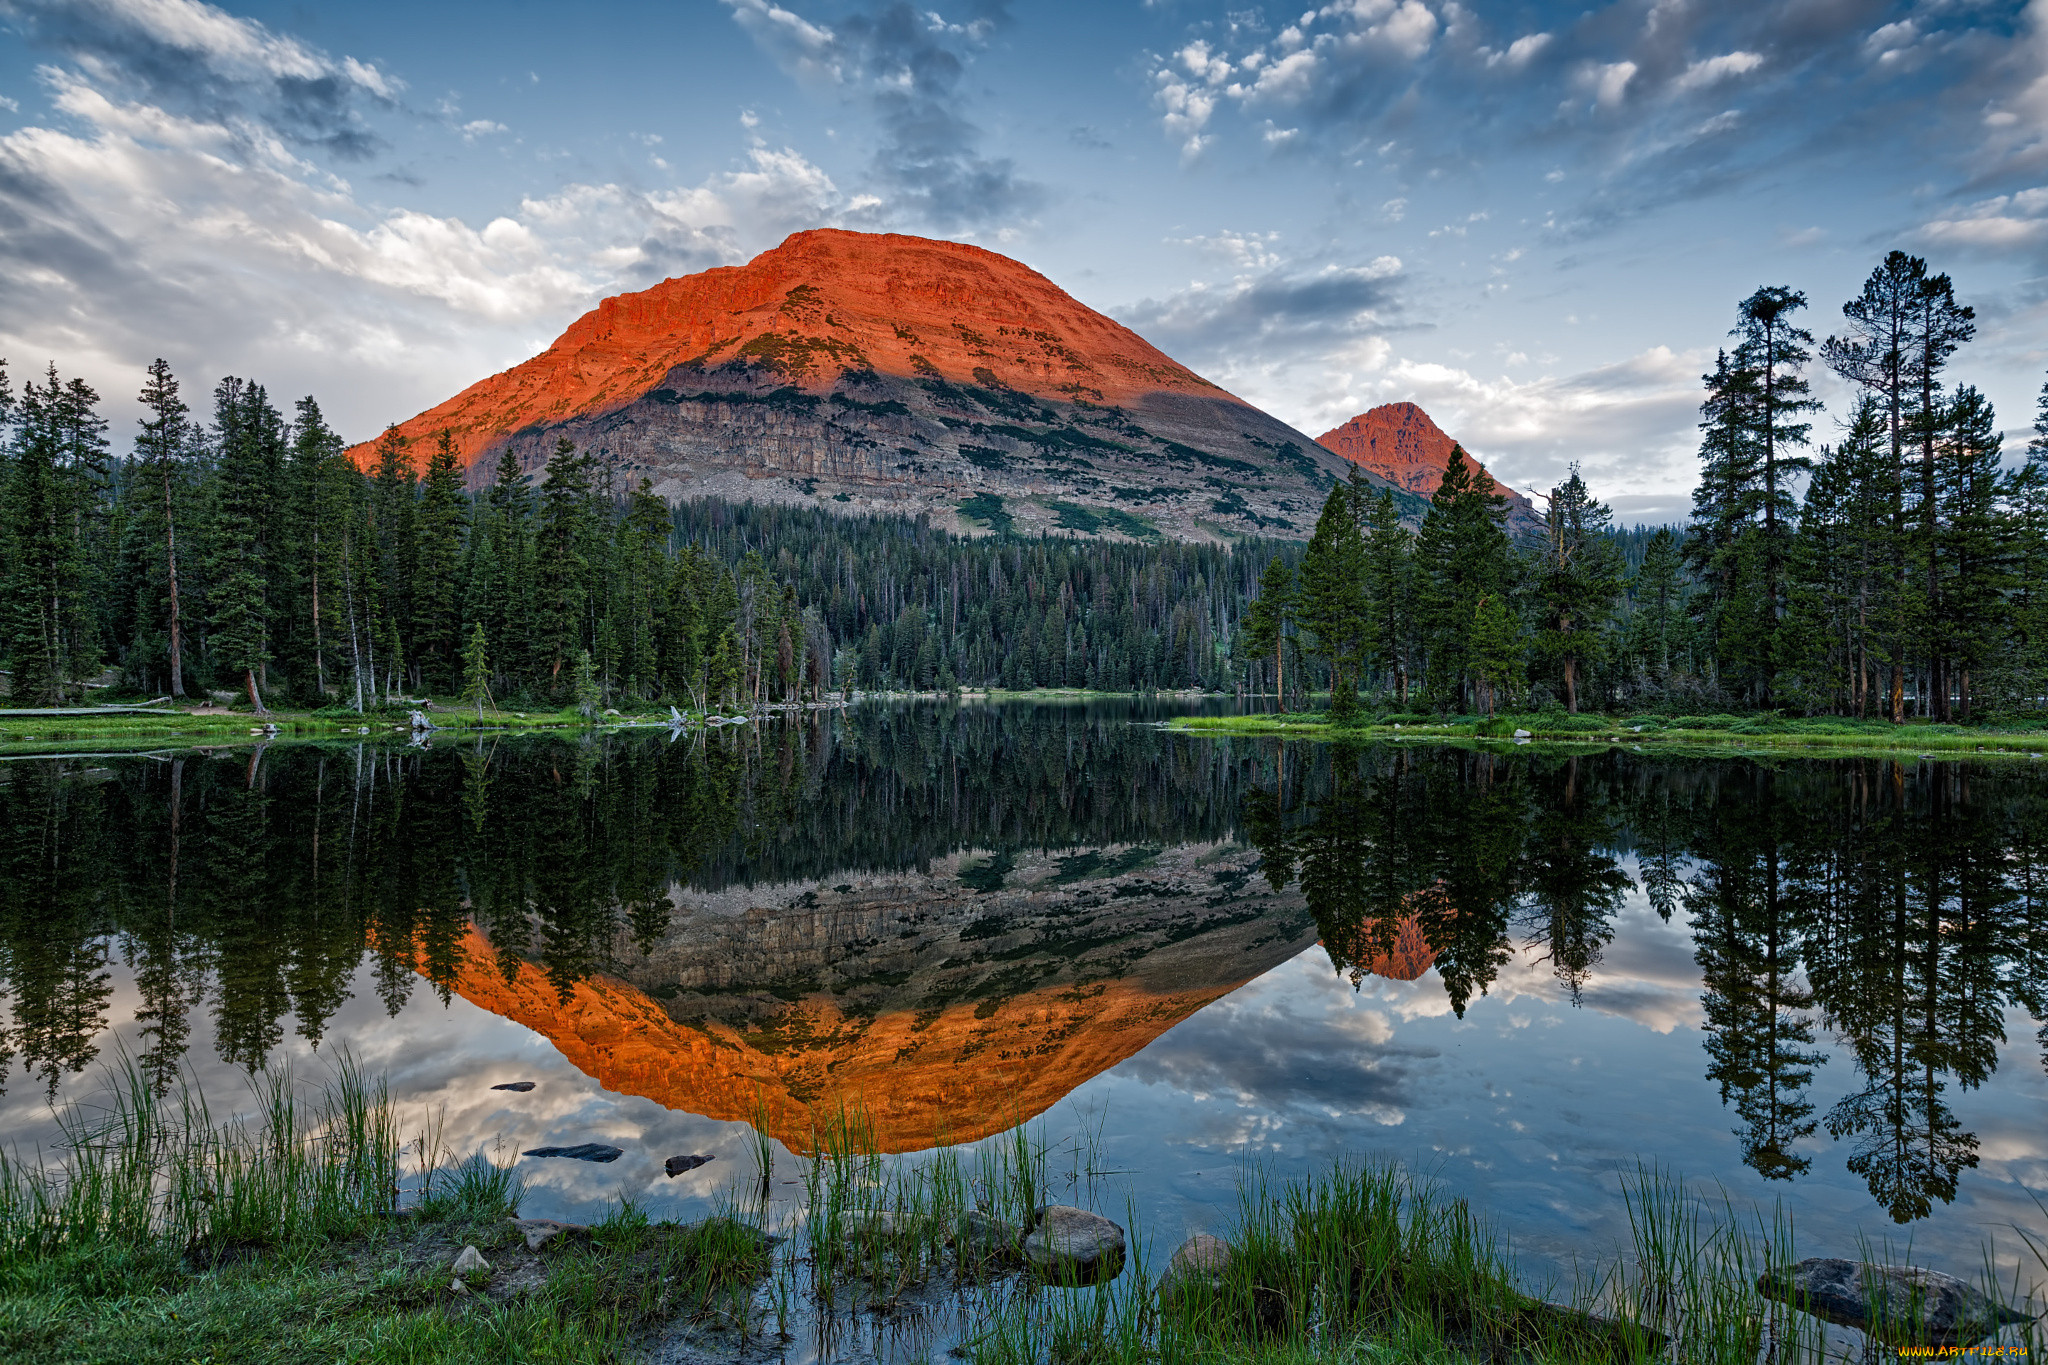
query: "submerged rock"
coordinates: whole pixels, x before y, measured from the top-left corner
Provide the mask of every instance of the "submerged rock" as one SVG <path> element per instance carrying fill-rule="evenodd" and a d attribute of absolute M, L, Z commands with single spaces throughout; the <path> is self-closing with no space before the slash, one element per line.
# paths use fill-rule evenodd
<path fill-rule="evenodd" d="M 1838 1258 L 1809 1258 L 1796 1264 L 1768 1271 L 1757 1280 L 1757 1293 L 1840 1326 L 1855 1328 L 1888 1345 L 1910 1344 L 1954 1347 L 1976 1345 L 2007 1325 L 2031 1321 L 2033 1317 L 1993 1300 L 1968 1283 L 1944 1273 L 1918 1267 L 1879 1265 Z"/>
<path fill-rule="evenodd" d="M 541 1218 L 515 1218 L 508 1219 L 522 1235 L 529 1250 L 538 1251 L 549 1241 L 557 1237 L 586 1236 L 591 1232 L 588 1226 Z"/>
<path fill-rule="evenodd" d="M 715 1160 L 715 1155 L 680 1154 L 667 1158 L 664 1164 L 664 1171 L 668 1177 L 673 1178 Z"/>
<path fill-rule="evenodd" d="M 526 1093 L 532 1091 L 537 1083 L 530 1081 L 516 1081 L 492 1085 L 491 1089 L 495 1091 L 508 1091 L 520 1093 Z"/>
<path fill-rule="evenodd" d="M 1088 1284 L 1114 1279 L 1123 1268 L 1125 1241 L 1123 1230 L 1112 1221 L 1097 1214 L 1070 1206 L 1048 1205 L 1036 1209 L 1021 1247 L 1028 1263 L 1048 1279 L 1065 1284 Z"/>
<path fill-rule="evenodd" d="M 1172 1305 L 1196 1286 L 1205 1285 L 1211 1294 L 1221 1293 L 1232 1255 L 1229 1245 L 1220 1238 L 1207 1234 L 1197 1234 L 1183 1243 L 1172 1256 L 1158 1286 L 1158 1294 L 1163 1304 Z"/>
<path fill-rule="evenodd" d="M 963 1258 L 979 1261 L 1009 1260 L 1016 1257 L 1023 1234 L 1016 1226 L 977 1210 L 972 1210 L 963 1215 L 956 1228 L 951 1243 Z"/>
<path fill-rule="evenodd" d="M 586 1143 L 568 1147 L 550 1146 L 526 1150 L 522 1155 L 547 1158 L 557 1157 L 602 1163 L 614 1161 L 623 1154 L 622 1149 L 610 1145 L 595 1143 Z"/>

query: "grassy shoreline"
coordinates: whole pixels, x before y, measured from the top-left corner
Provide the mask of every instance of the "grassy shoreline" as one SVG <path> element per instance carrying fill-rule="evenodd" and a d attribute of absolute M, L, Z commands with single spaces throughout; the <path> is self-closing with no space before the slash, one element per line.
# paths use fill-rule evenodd
<path fill-rule="evenodd" d="M 426 1139 L 403 1140 L 387 1091 L 344 1060 L 318 1090 L 275 1072 L 255 1075 L 249 1115 L 217 1124 L 191 1092 L 160 1094 L 129 1064 L 92 1107 L 67 1111 L 62 1156 L 51 1166 L 0 1155 L 0 1360 L 88 1363 L 595 1361 L 675 1358 L 762 1361 L 840 1332 L 921 1332 L 927 1358 L 945 1352 L 984 1365 L 1189 1365 L 1206 1362 L 1417 1361 L 1503 1365 L 1669 1361 L 1705 1365 L 1820 1359 L 1828 1343 L 1815 1322 L 1755 1294 L 1758 1272 L 1793 1258 L 1789 1223 L 1752 1226 L 1653 1171 L 1623 1181 L 1634 1245 L 1582 1267 L 1570 1286 L 1531 1293 L 1516 1283 L 1504 1236 L 1459 1200 L 1391 1163 L 1338 1160 L 1323 1174 L 1279 1183 L 1244 1170 L 1236 1216 L 1199 1270 L 1162 1266 L 1133 1207 L 1129 1256 L 1117 1275 L 1089 1286 L 1049 1283 L 1019 1258 L 1014 1237 L 1033 1208 L 1052 1200 L 1045 1139 L 1020 1127 L 970 1149 L 941 1148 L 919 1160 L 882 1157 L 859 1107 L 844 1107 L 802 1162 L 803 1207 L 778 1227 L 767 1226 L 774 1149 L 756 1128 L 757 1156 L 710 1217 L 691 1224 L 653 1221 L 627 1201 L 536 1246 L 517 1218 L 521 1179 L 481 1154 L 451 1162 Z M 453 1269 L 467 1247 L 489 1264 Z"/>
<path fill-rule="evenodd" d="M 1215 717 L 1181 717 L 1165 723 L 1168 728 L 1196 734 L 1343 741 L 1416 741 L 1500 749 L 1528 747 L 1584 753 L 1616 748 L 1707 756 L 1790 754 L 1805 756 L 1936 756 L 1946 758 L 2039 757 L 2048 754 L 2048 730 L 1975 728 L 1910 722 L 1896 726 L 1881 722 L 1828 719 L 1811 720 L 1729 716 L 1631 717 L 1543 714 L 1440 718 L 1412 715 L 1334 724 L 1324 711 Z"/>

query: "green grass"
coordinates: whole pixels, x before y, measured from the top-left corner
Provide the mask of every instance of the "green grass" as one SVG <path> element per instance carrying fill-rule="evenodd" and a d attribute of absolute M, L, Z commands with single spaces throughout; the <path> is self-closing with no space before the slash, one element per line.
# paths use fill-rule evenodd
<path fill-rule="evenodd" d="M 1728 754 L 1782 751 L 1835 755 L 1915 753 L 1970 757 L 2048 753 L 2048 731 L 2031 727 L 1967 727 L 1910 722 L 1902 725 L 1831 718 L 1789 719 L 1772 716 L 1615 716 L 1538 713 L 1484 718 L 1417 714 L 1363 715 L 1355 724 L 1335 725 L 1326 712 L 1176 718 L 1172 728 L 1206 734 L 1319 738 L 1425 739 L 1440 742 L 1513 743 L 1516 730 L 1527 731 L 1529 744 L 1548 747 L 1673 749 L 1691 753 Z"/>

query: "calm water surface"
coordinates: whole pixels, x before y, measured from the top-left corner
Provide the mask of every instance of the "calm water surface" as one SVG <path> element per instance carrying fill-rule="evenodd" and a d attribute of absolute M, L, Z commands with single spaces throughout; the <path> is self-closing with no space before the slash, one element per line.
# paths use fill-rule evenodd
<path fill-rule="evenodd" d="M 414 1125 L 436 1114 L 447 1146 L 521 1160 L 531 1214 L 584 1217 L 626 1193 L 660 1216 L 695 1217 L 748 1169 L 745 1120 L 760 1109 L 794 1180 L 816 1116 L 858 1102 L 892 1152 L 980 1139 L 1024 1118 L 1049 1141 L 1061 1195 L 1139 1218 L 1160 1242 L 1227 1225 L 1248 1164 L 1284 1177 L 1346 1154 L 1398 1156 L 1495 1215 L 1538 1277 L 1623 1239 L 1622 1178 L 1650 1163 L 1752 1207 L 1790 1209 L 1803 1254 L 1853 1254 L 1859 1236 L 1969 1274 L 1989 1237 L 2008 1266 L 2048 1184 L 2048 779 L 2033 766 L 1863 760 L 1705 761 L 1612 752 L 1579 758 L 1390 745 L 1358 749 L 1172 736 L 1148 725 L 1174 703 L 876 708 L 673 741 L 658 732 L 411 748 L 291 746 L 175 757 L 34 760 L 0 764 L 0 1129 L 24 1147 L 51 1139 L 51 1105 L 89 1094 L 122 1051 L 164 1082 L 188 1072 L 224 1111 L 240 1103 L 247 1069 L 287 1062 L 313 1078 L 341 1046 L 384 1075 Z M 611 1166 L 516 1157 L 526 1147 L 590 1141 L 626 1149 Z M 670 1181 L 661 1160 L 686 1151 L 719 1159 Z"/>

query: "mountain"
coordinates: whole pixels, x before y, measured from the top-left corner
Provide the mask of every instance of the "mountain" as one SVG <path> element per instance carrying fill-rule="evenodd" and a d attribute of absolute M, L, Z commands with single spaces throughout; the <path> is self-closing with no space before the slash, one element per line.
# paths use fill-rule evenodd
<path fill-rule="evenodd" d="M 1417 404 L 1404 402 L 1378 406 L 1319 436 L 1318 444 L 1395 486 L 1425 499 L 1436 493 L 1455 442 Z M 1509 530 L 1518 536 L 1543 532 L 1544 520 L 1527 496 L 1494 480 L 1509 499 Z M 1467 450 L 1467 458 L 1479 473 L 1493 477 Z"/>
<path fill-rule="evenodd" d="M 1206 843 L 950 855 L 921 870 L 837 874 L 820 881 L 672 893 L 669 923 L 645 949 L 624 941 L 607 975 L 557 983 L 543 966 L 499 951 L 475 929 L 466 937 L 450 986 L 468 1001 L 537 1032 L 602 1086 L 717 1119 L 746 1120 L 762 1105 L 772 1134 L 800 1152 L 841 1102 L 860 1101 L 882 1150 L 897 1152 L 977 1139 L 1041 1114 L 1088 1079 L 1124 1061 L 1203 1007 L 1311 946 L 1316 933 L 1299 891 L 1273 892 L 1261 875 L 1255 848 Z"/>
<path fill-rule="evenodd" d="M 719 267 L 604 300 L 542 353 L 399 425 L 418 468 L 441 430 L 451 431 L 473 486 L 485 484 L 508 447 L 526 471 L 539 471 L 559 437 L 579 443 L 626 484 L 645 478 L 670 501 L 693 496 L 818 505 L 841 511 L 929 512 L 948 529 L 1056 530 L 1114 538 L 1212 540 L 1252 534 L 1305 538 L 1330 485 L 1348 466 L 1306 436 L 1208 381 L 1018 262 L 976 246 L 900 235 L 821 230 L 799 233 L 740 267 Z M 367 442 L 350 453 L 365 466 L 374 458 Z"/>

